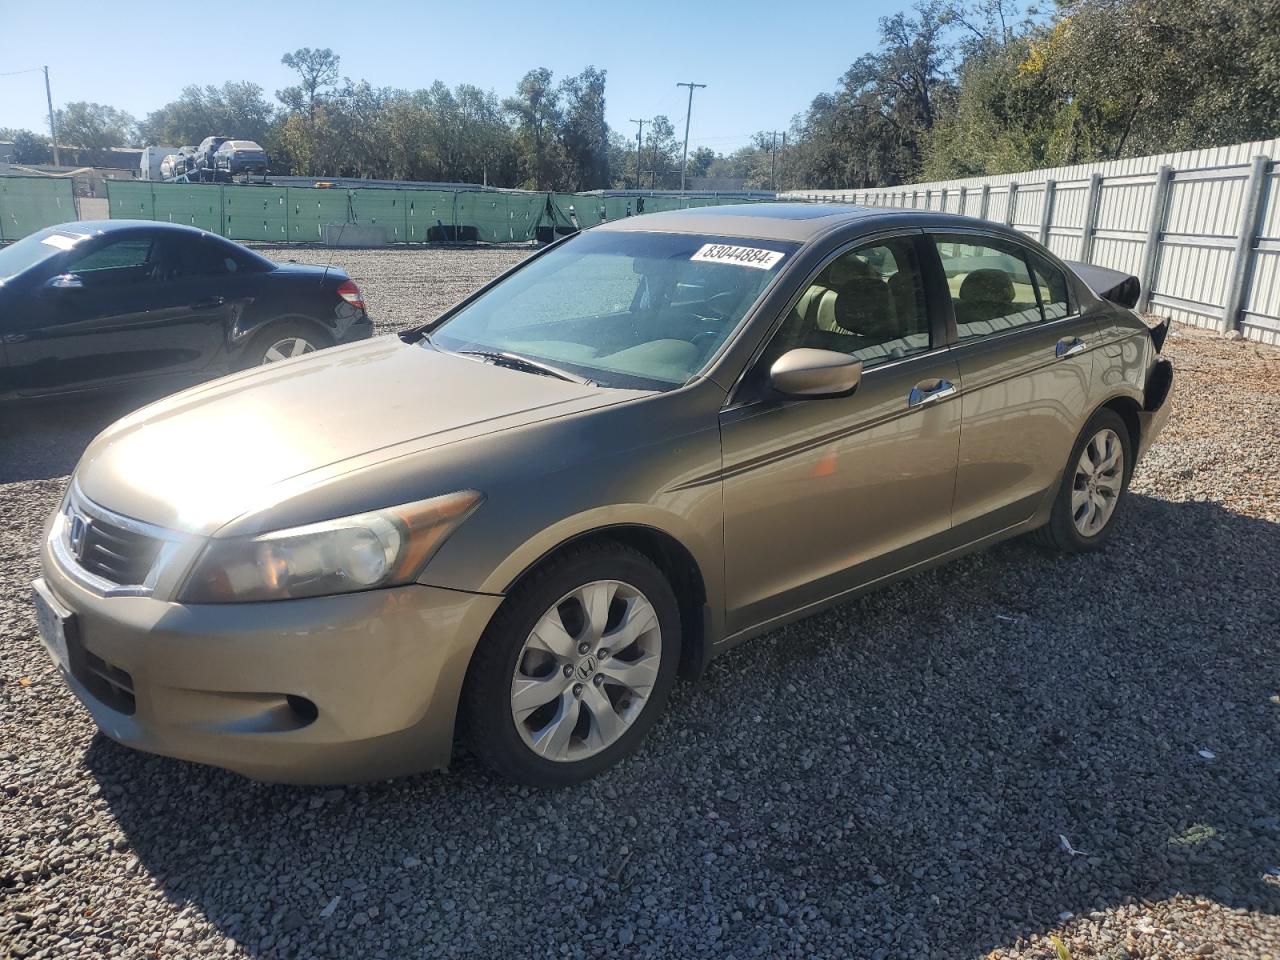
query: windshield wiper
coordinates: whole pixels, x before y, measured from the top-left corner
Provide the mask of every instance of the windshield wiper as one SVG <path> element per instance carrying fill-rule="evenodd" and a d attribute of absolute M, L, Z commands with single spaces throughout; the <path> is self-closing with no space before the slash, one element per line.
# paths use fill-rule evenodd
<path fill-rule="evenodd" d="M 570 373 L 554 366 L 510 352 L 490 350 L 463 350 L 456 352 L 460 355 L 479 358 L 494 365 L 552 377 L 566 381 L 586 385 L 595 385 L 594 381 Z"/>

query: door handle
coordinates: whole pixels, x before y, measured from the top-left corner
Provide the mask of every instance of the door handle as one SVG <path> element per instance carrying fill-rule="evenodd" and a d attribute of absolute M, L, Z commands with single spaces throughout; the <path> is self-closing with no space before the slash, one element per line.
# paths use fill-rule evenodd
<path fill-rule="evenodd" d="M 220 306 L 225 302 L 225 298 L 221 296 L 214 296 L 191 304 L 191 309 L 207 309 Z"/>
<path fill-rule="evenodd" d="M 1060 359 L 1076 355 L 1082 352 L 1086 349 L 1086 342 L 1079 338 L 1062 338 L 1057 343 L 1055 349 L 1055 354 L 1056 358 Z"/>
<path fill-rule="evenodd" d="M 957 394 L 957 388 L 951 381 L 944 379 L 939 379 L 935 381 L 926 381 L 913 387 L 909 394 L 908 401 L 908 407 L 918 407 L 940 402 Z"/>

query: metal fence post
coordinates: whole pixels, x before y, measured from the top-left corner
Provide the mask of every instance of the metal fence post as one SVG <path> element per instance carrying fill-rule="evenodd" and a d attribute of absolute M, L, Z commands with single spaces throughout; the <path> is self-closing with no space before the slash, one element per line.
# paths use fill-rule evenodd
<path fill-rule="evenodd" d="M 1159 168 L 1153 190 L 1148 222 L 1147 233 L 1139 279 L 1141 292 L 1137 308 L 1141 313 L 1148 309 L 1152 296 L 1152 289 L 1161 233 L 1163 228 L 1173 171 L 1172 166 L 1164 165 Z"/>
<path fill-rule="evenodd" d="M 990 185 L 985 183 L 982 187 L 981 196 L 979 218 L 985 220 L 988 218 L 990 195 Z"/>
<path fill-rule="evenodd" d="M 1010 182 L 1008 189 L 1007 207 L 1005 221 L 1005 225 L 1012 228 L 1015 221 L 1016 205 L 1018 186 L 1017 182 Z"/>
<path fill-rule="evenodd" d="M 1222 333 L 1227 333 L 1238 328 L 1241 309 L 1244 305 L 1253 262 L 1254 244 L 1265 198 L 1267 181 L 1271 163 L 1270 158 L 1264 155 L 1256 155 L 1253 160 L 1245 192 L 1242 213 L 1233 253 L 1231 277 L 1222 320 Z"/>
<path fill-rule="evenodd" d="M 1047 178 L 1044 188 L 1044 193 L 1038 239 L 1041 244 L 1047 245 L 1054 211 L 1056 191 L 1056 180 Z"/>
<path fill-rule="evenodd" d="M 1086 209 L 1080 248 L 1080 261 L 1084 263 L 1091 263 L 1094 238 L 1100 205 L 1102 180 L 1101 174 L 1095 172 L 1090 179 L 1086 204 Z"/>
<path fill-rule="evenodd" d="M 966 215 L 967 195 L 967 187 L 963 186 L 959 190 L 959 207 L 957 212 L 961 215 Z"/>

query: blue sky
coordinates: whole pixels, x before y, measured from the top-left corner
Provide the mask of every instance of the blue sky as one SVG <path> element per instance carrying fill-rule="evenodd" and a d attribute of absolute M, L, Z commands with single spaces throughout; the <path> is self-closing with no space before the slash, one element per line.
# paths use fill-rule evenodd
<path fill-rule="evenodd" d="M 853 59 L 875 46 L 877 19 L 905 5 L 825 0 L 792 5 L 744 0 L 731 3 L 624 3 L 485 0 L 481 2 L 417 2 L 201 3 L 207 14 L 178 13 L 192 5 L 148 5 L 85 3 L 37 4 L 0 0 L 0 33 L 5 37 L 0 73 L 49 64 L 55 104 L 84 99 L 106 103 L 141 117 L 175 96 L 184 84 L 246 79 L 259 83 L 270 97 L 293 78 L 279 62 L 282 52 L 303 46 L 330 47 L 342 56 L 342 74 L 378 85 L 417 88 L 439 79 L 451 86 L 466 81 L 507 96 L 527 69 L 546 65 L 560 78 L 591 64 L 608 70 L 607 119 L 623 135 L 635 136 L 634 118 L 666 113 L 682 136 L 687 91 L 674 84 L 690 80 L 709 84 L 696 92 L 690 142 L 724 152 L 742 145 L 756 129 L 784 129 L 820 90 L 830 90 Z M 43 79 L 39 73 L 0 77 L 0 126 L 47 130 Z"/>

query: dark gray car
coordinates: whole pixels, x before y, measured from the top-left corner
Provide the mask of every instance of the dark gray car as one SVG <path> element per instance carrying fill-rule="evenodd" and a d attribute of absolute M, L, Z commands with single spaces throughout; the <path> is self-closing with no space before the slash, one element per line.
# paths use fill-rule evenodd
<path fill-rule="evenodd" d="M 245 140 L 228 140 L 220 145 L 214 154 L 214 169 L 232 176 L 251 174 L 262 175 L 266 173 L 269 165 L 266 151 L 257 142 Z"/>
<path fill-rule="evenodd" d="M 1099 549 L 1113 532 L 1132 470 L 1168 418 L 1171 366 L 1158 356 L 1167 326 L 1150 330 L 1130 308 L 1132 278 L 1094 272 L 1091 286 L 1039 244 L 994 224 L 936 213 L 763 203 L 666 213 L 611 222 L 550 246 L 421 329 L 279 363 L 175 396 L 116 423 L 89 446 L 46 533 L 36 597 L 44 637 L 71 685 L 108 736 L 139 748 L 228 767 L 259 778 L 300 782 L 364 780 L 448 764 L 457 720 L 475 752 L 502 775 L 533 784 L 562 784 L 591 776 L 634 750 L 661 712 L 678 673 L 696 676 L 711 658 L 747 639 L 901 576 L 1023 532 L 1068 552 Z"/>

